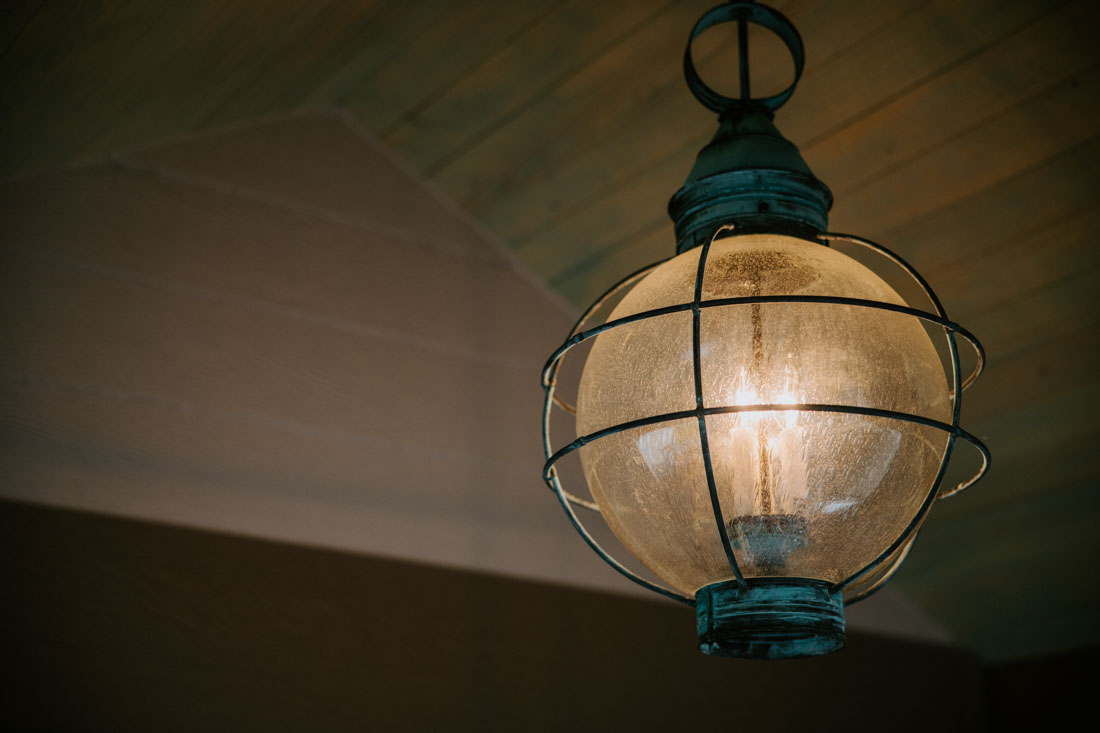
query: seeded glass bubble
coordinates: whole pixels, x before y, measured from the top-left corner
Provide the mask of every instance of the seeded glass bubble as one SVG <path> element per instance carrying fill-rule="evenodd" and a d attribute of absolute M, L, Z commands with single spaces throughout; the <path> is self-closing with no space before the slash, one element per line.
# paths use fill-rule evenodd
<path fill-rule="evenodd" d="M 706 426 L 719 501 L 736 558 L 745 577 L 786 576 L 840 582 L 870 563 L 904 530 L 928 492 L 946 448 L 947 436 L 937 429 L 888 418 L 824 412 L 771 410 L 708 416 Z M 705 407 L 762 404 L 833 404 L 893 410 L 951 422 L 949 387 L 936 350 L 918 318 L 902 314 L 844 305 L 772 303 L 704 308 L 701 314 L 701 376 Z M 720 540 L 704 470 L 698 422 L 694 417 L 618 432 L 585 445 L 579 453 L 591 492 L 612 531 L 628 550 L 665 582 L 690 596 L 701 586 L 734 578 Z M 695 408 L 691 312 L 681 312 L 647 319 L 607 331 L 596 338 L 583 370 L 577 404 L 577 431 L 583 435 L 631 420 Z M 703 299 L 774 295 L 817 295 L 856 298 L 905 305 L 891 286 L 855 260 L 829 247 L 779 235 L 742 235 L 713 242 L 703 281 Z M 612 312 L 608 320 L 692 300 L 701 247 L 663 263 L 636 285 Z"/>

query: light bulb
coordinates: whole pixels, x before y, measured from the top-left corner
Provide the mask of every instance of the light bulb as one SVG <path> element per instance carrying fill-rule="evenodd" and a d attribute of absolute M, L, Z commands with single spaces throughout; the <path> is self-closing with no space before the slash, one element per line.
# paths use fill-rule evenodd
<path fill-rule="evenodd" d="M 902 532 L 921 504 L 946 449 L 947 437 L 941 430 L 890 418 L 832 412 L 776 409 L 708 415 L 706 425 L 715 483 L 732 548 L 745 577 L 797 577 L 839 582 L 869 563 Z M 839 304 L 764 303 L 703 308 L 700 323 L 701 380 L 705 408 L 738 405 L 846 405 L 900 411 L 949 422 L 951 411 L 948 386 L 936 349 L 918 320 L 906 314 Z M 705 474 L 697 419 L 693 417 L 614 433 L 581 447 L 581 460 L 590 489 L 612 531 L 630 552 L 670 586 L 689 595 L 704 585 L 733 579 L 717 528 Z M 637 321 L 598 335 L 583 370 L 577 405 L 577 430 L 580 436 L 631 420 L 696 408 L 691 312 L 683 311 Z M 775 295 L 817 295 L 857 298 L 904 305 L 902 298 L 879 277 L 850 257 L 820 244 L 778 235 L 738 235 L 712 243 L 703 280 L 703 299 Z M 692 300 L 701 248 L 695 248 L 661 265 L 639 282 L 613 311 L 608 320 Z"/>

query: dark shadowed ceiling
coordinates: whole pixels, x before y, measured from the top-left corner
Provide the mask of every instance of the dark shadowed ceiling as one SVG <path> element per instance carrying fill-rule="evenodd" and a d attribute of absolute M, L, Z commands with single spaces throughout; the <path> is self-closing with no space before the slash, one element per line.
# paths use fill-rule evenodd
<path fill-rule="evenodd" d="M 916 265 L 936 288 L 949 314 L 983 338 L 990 362 L 963 411 L 966 427 L 989 443 L 995 458 L 990 477 L 973 491 L 937 506 L 897 583 L 941 624 L 991 658 L 1026 656 L 1100 641 L 1100 594 L 1091 564 L 1100 558 L 1097 429 L 1098 236 L 1100 232 L 1100 52 L 1094 40 L 1100 9 L 1092 0 L 889 0 L 775 1 L 805 38 L 808 68 L 794 97 L 776 121 L 836 196 L 831 228 L 880 240 Z M 693 101 L 681 79 L 680 59 L 689 28 L 715 0 L 601 2 L 586 0 L 225 2 L 8 2 L 0 12 L 0 175 L 11 178 L 296 110 L 338 107 L 370 130 L 422 176 L 462 206 L 544 280 L 579 308 L 627 271 L 671 253 L 673 241 L 664 206 L 715 126 L 712 116 Z M 733 57 L 730 34 L 716 29 L 701 38 L 695 49 L 705 78 L 730 82 Z M 781 88 L 791 65 L 764 33 L 752 35 L 757 88 Z"/>

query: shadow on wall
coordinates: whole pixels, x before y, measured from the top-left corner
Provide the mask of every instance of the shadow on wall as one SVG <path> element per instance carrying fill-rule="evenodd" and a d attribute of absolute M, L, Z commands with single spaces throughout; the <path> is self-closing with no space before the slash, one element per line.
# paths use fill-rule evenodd
<path fill-rule="evenodd" d="M 692 611 L 672 604 L 234 537 L 2 501 L 0 508 L 0 582 L 6 591 L 0 617 L 6 659 L 0 722 L 5 727 L 94 730 L 320 730 L 451 731 L 674 730 L 755 726 L 762 730 L 971 731 L 983 729 L 982 675 L 975 659 L 953 649 L 851 633 L 847 648 L 831 656 L 767 663 L 706 657 L 696 650 Z"/>

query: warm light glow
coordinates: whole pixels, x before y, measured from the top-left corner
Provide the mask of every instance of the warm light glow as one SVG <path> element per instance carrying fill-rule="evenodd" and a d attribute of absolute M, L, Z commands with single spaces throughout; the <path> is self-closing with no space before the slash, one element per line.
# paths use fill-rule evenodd
<path fill-rule="evenodd" d="M 864 566 L 897 537 L 916 511 L 939 466 L 948 439 L 940 430 L 884 418 L 825 412 L 774 409 L 711 415 L 706 422 L 716 485 L 727 531 L 745 576 L 790 576 L 839 581 Z M 705 406 L 830 404 L 882 408 L 950 421 L 950 396 L 940 360 L 924 328 L 913 316 L 841 305 L 772 303 L 703 309 L 701 317 L 701 374 Z M 634 555 L 666 582 L 685 593 L 733 577 L 719 539 L 704 470 L 697 419 L 691 418 L 613 434 L 581 448 L 581 459 L 590 488 L 613 532 Z M 598 335 L 585 366 L 578 399 L 577 428 L 581 435 L 630 420 L 695 408 L 691 312 L 679 312 L 633 323 Z M 772 295 L 829 295 L 903 304 L 902 298 L 881 279 L 854 260 L 828 247 L 777 235 L 741 235 L 713 243 L 703 283 L 703 299 Z M 692 300 L 700 251 L 697 247 L 654 270 L 623 299 L 609 319 Z"/>
<path fill-rule="evenodd" d="M 734 414 L 732 426 L 727 434 L 716 435 L 712 442 L 716 450 L 727 453 L 731 459 L 730 464 L 743 469 L 728 478 L 732 488 L 733 512 L 735 516 L 770 514 L 795 514 L 808 494 L 804 431 L 799 426 L 799 410 L 783 411 L 753 411 Z M 764 383 L 764 375 L 750 375 L 742 368 L 723 403 L 738 406 L 762 404 L 798 405 L 802 402 L 791 385 L 792 375 L 787 375 L 786 382 L 773 399 L 761 398 L 753 385 Z"/>

